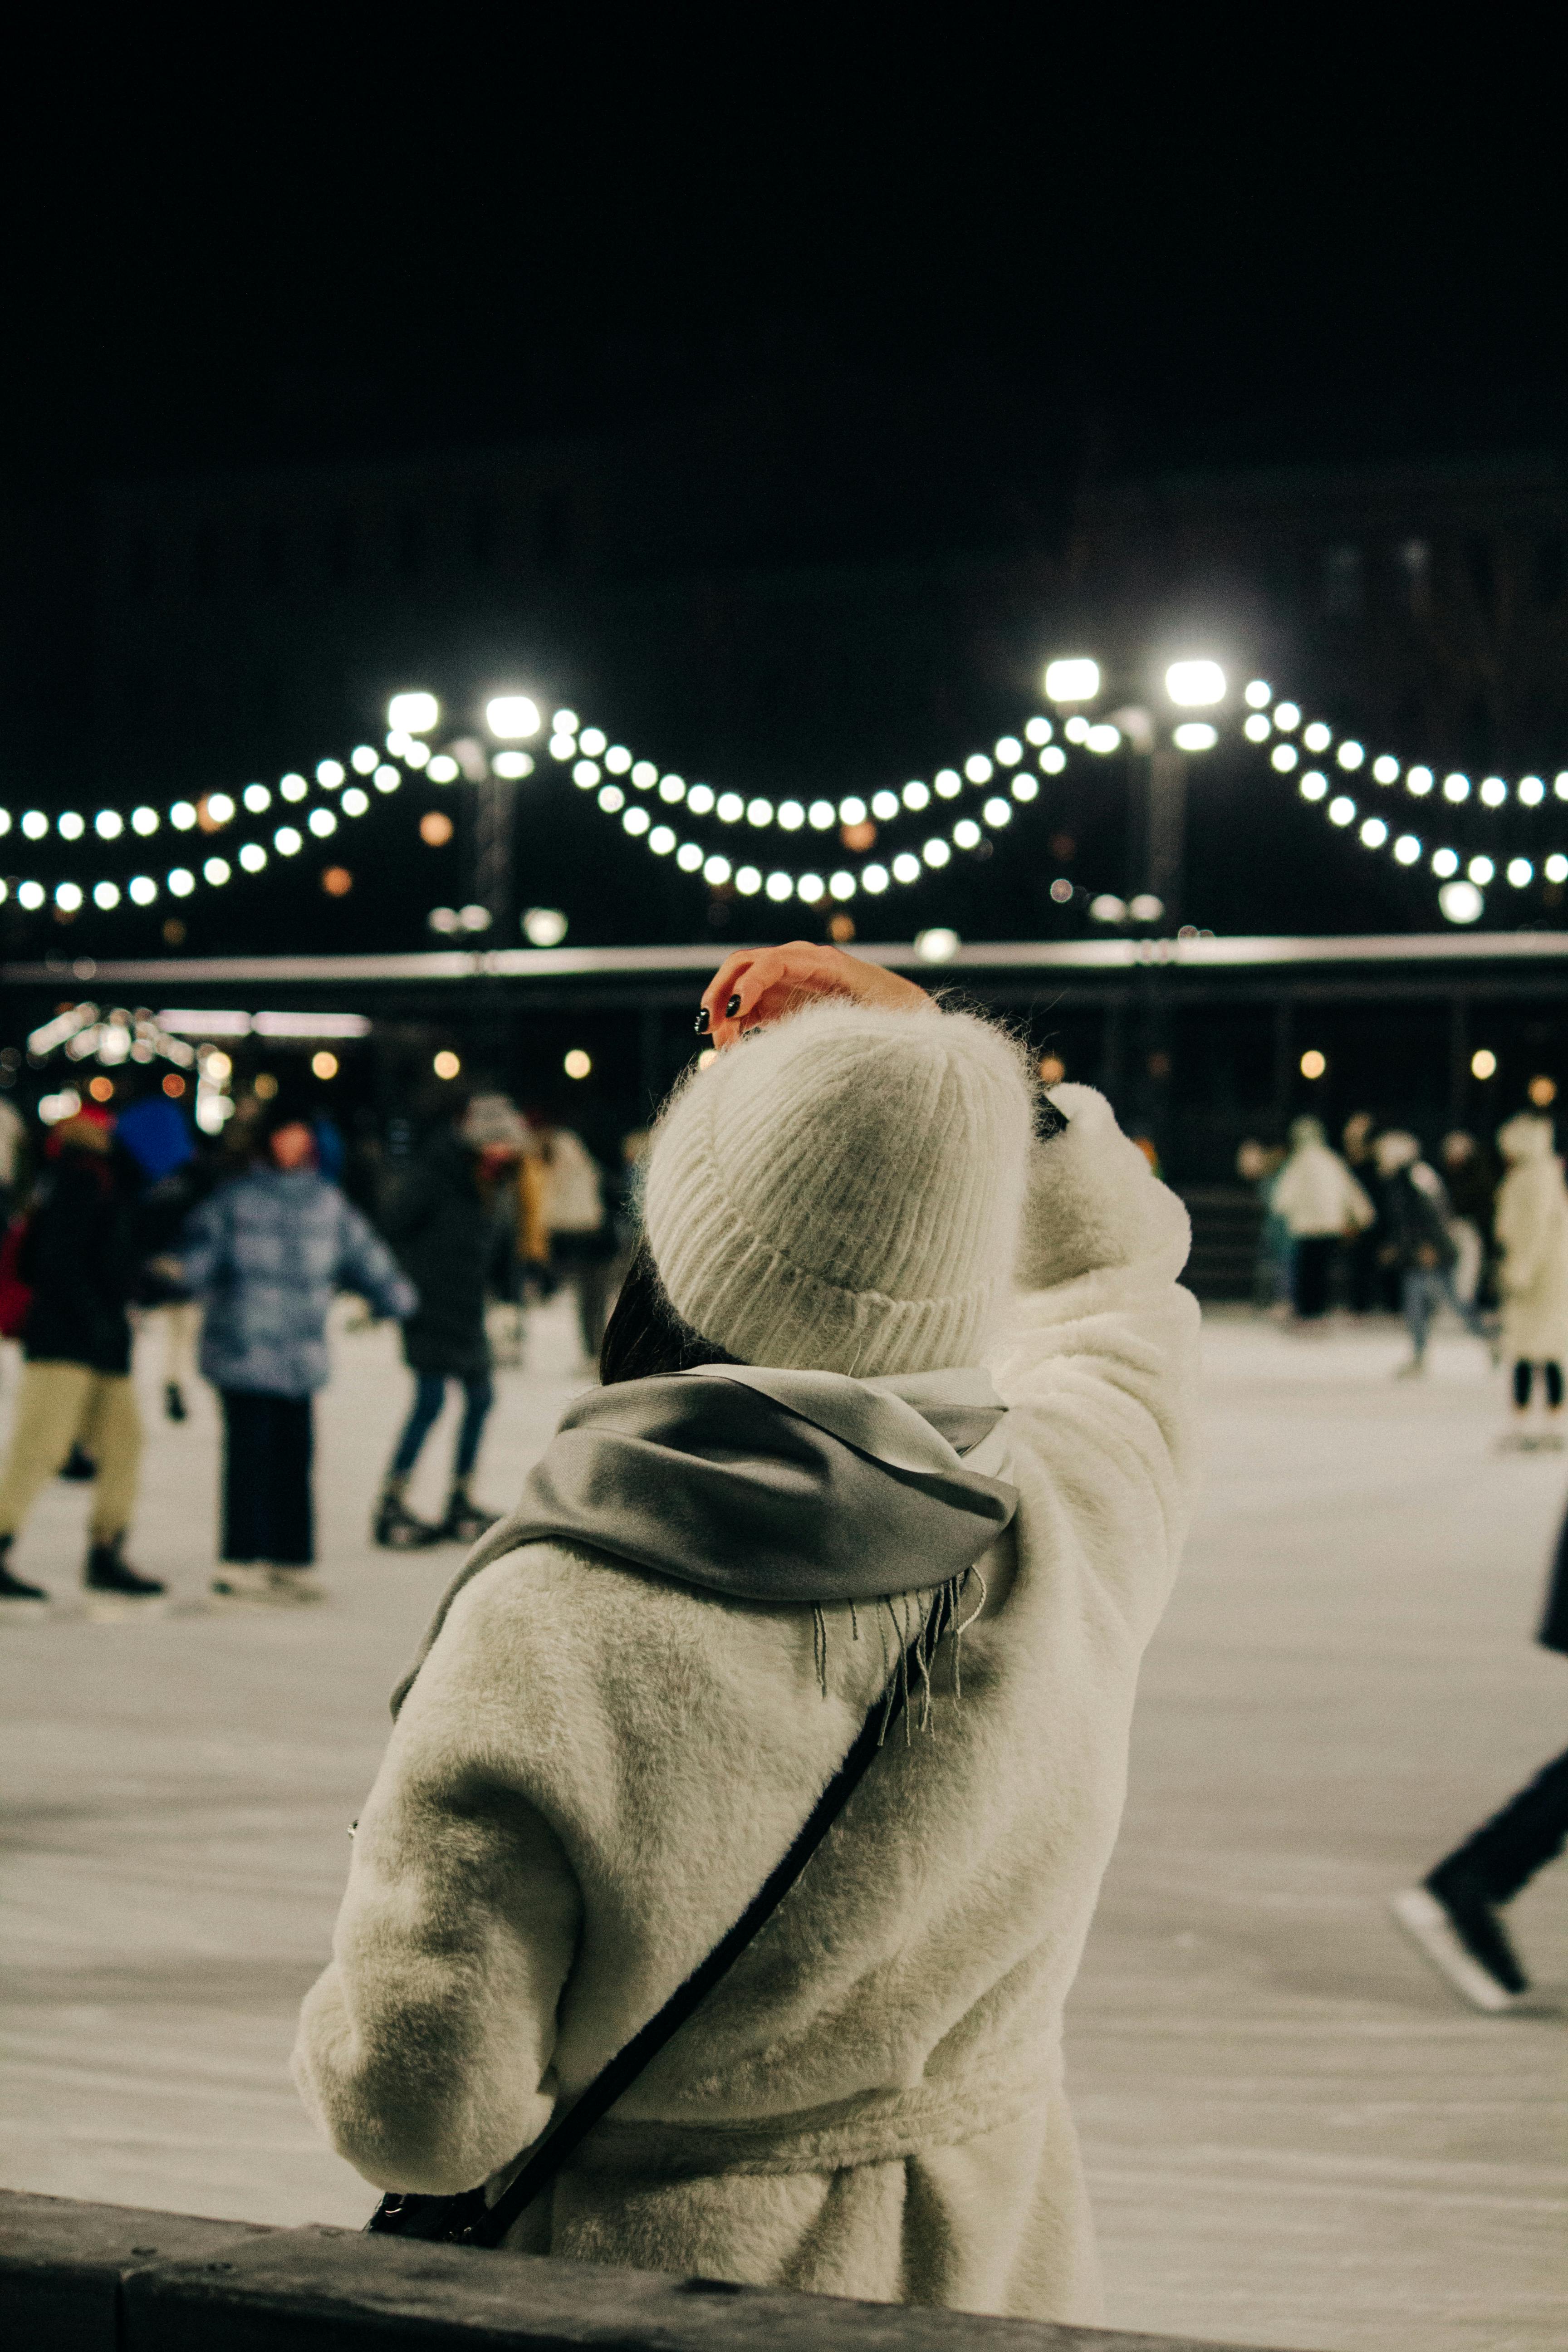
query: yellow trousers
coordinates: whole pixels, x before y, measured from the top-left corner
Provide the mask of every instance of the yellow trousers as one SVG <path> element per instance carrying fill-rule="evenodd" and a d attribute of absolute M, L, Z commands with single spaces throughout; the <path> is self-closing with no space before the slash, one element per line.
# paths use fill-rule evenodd
<path fill-rule="evenodd" d="M 110 1541 L 126 1530 L 136 1498 L 143 1433 L 134 1387 L 130 1376 L 105 1375 L 76 1363 L 40 1361 L 23 1364 L 11 1442 L 0 1477 L 0 1535 L 16 1535 L 41 1492 L 68 1459 L 74 1443 L 79 1442 L 99 1465 L 89 1528 L 94 1544 Z"/>

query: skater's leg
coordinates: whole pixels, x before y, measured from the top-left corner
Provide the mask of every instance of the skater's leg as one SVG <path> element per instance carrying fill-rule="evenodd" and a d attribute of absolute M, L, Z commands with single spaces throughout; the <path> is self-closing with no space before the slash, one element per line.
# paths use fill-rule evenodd
<path fill-rule="evenodd" d="M 416 1385 L 414 1402 L 398 1443 L 391 1466 L 393 1475 L 405 1479 L 412 1473 L 427 1435 L 439 1416 L 445 1401 L 446 1379 L 442 1373 L 421 1372 L 416 1375 Z"/>
<path fill-rule="evenodd" d="M 94 1378 L 89 1367 L 60 1362 L 24 1363 L 18 1383 L 15 1423 L 0 1481 L 0 1536 L 18 1533 L 43 1487 L 57 1475 L 75 1443 L 88 1408 Z"/>
<path fill-rule="evenodd" d="M 454 1463 L 454 1478 L 457 1485 L 465 1485 L 476 1465 L 486 1421 L 493 1404 L 494 1390 L 489 1375 L 486 1373 L 466 1379 L 464 1382 L 464 1407 Z"/>
<path fill-rule="evenodd" d="M 134 1383 L 129 1376 L 95 1375 L 89 1393 L 81 1440 L 99 1465 L 89 1524 L 89 1538 L 94 1545 L 111 1543 L 127 1530 L 137 1497 L 143 1434 Z"/>

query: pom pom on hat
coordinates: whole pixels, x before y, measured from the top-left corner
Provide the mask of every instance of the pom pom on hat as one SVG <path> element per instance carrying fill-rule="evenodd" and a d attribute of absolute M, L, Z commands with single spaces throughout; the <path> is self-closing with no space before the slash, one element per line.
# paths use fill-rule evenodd
<path fill-rule="evenodd" d="M 1030 1140 L 1033 1089 L 1022 1053 L 999 1028 L 968 1014 L 890 1011 L 831 1002 L 808 1008 L 724 1053 L 690 1076 L 660 1118 L 647 1168 L 645 1227 L 659 1276 L 675 1311 L 705 1339 L 747 1363 L 872 1376 L 975 1364 L 1012 1281 Z"/>

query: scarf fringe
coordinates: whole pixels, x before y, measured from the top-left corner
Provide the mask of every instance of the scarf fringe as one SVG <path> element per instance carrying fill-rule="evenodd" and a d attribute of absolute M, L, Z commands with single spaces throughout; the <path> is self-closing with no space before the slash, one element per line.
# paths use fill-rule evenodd
<path fill-rule="evenodd" d="M 979 1566 L 974 1565 L 937 1587 L 915 1622 L 920 1596 L 906 1593 L 879 1601 L 874 1617 L 882 1650 L 885 1688 L 879 1746 L 885 1742 L 895 1704 L 901 1701 L 906 1747 L 912 1742 L 912 1699 L 919 1697 L 918 1730 L 929 1737 L 937 1732 L 935 1669 L 943 1642 L 951 1643 L 950 1695 L 956 1705 L 963 1700 L 962 1661 L 963 1637 L 984 1614 L 989 1592 Z M 828 1697 L 829 1633 L 824 1607 L 813 1605 L 813 1670 L 821 1697 Z M 853 1641 L 860 1640 L 858 1618 L 854 1602 L 848 1603 Z M 979 1595 L 964 1614 L 972 1580 Z M 911 1690 L 911 1658 L 916 1688 Z M 889 1649 L 889 1631 L 896 1648 Z"/>

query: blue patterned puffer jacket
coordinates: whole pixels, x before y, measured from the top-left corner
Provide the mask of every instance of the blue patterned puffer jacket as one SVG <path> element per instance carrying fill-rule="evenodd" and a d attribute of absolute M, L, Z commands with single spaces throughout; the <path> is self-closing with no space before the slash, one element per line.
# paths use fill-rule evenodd
<path fill-rule="evenodd" d="M 301 1397 L 322 1387 L 330 1376 L 324 1326 L 332 1297 L 339 1289 L 361 1293 L 381 1315 L 403 1318 L 417 1306 L 417 1295 L 363 1216 L 319 1172 L 259 1167 L 217 1191 L 186 1220 L 178 1247 L 185 1282 L 205 1306 L 199 1369 L 217 1388 Z"/>

